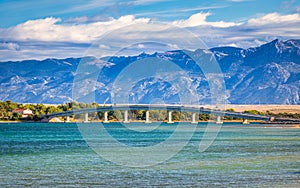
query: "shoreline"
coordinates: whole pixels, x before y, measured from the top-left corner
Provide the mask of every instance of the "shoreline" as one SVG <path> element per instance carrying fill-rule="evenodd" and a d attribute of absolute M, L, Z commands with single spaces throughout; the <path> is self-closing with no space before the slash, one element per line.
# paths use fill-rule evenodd
<path fill-rule="evenodd" d="M 224 124 L 234 123 L 240 126 L 249 127 L 253 126 L 263 128 L 300 128 L 300 123 L 289 123 L 285 124 L 281 123 L 269 123 L 257 121 L 251 122 L 248 124 L 242 124 L 242 122 L 240 121 L 224 121 Z M 111 123 L 123 123 L 123 121 L 111 121 L 108 123 L 103 123 L 103 121 L 93 121 L 85 122 L 81 121 L 63 122 L 47 122 L 29 121 L 0 121 L 0 125 L 3 124 L 14 124 L 29 123 L 33 123 L 52 124 L 74 124 L 78 123 L 83 124 L 102 123 L 108 125 Z M 172 123 L 170 124 L 167 123 L 167 121 L 151 121 L 151 123 L 146 123 L 144 122 L 146 121 L 131 121 L 125 124 L 136 123 L 145 123 L 145 124 L 145 125 L 153 123 L 163 123 L 168 125 L 172 125 Z M 213 123 L 213 121 L 198 121 L 197 124 L 200 123 Z M 174 121 L 174 123 L 190 123 L 190 121 L 184 121 L 178 122 L 180 121 Z"/>
<path fill-rule="evenodd" d="M 243 104 L 228 104 L 224 106 L 226 106 L 226 109 L 230 109 L 231 108 L 235 110 L 237 112 L 242 112 L 246 110 L 257 110 L 261 112 L 266 112 L 268 111 L 272 113 L 300 113 L 300 105 L 286 105 L 270 104 L 264 105 L 266 104 L 261 105 Z M 215 107 L 212 105 L 203 105 L 209 107 Z"/>

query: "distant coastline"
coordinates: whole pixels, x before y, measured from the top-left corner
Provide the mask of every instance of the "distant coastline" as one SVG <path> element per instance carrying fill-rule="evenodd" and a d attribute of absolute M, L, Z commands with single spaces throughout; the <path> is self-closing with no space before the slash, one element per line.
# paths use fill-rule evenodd
<path fill-rule="evenodd" d="M 54 117 L 48 119 L 44 119 L 43 116 L 47 114 L 58 113 L 84 108 L 91 109 L 101 107 L 104 105 L 102 104 L 93 103 L 89 104 L 75 102 L 75 101 L 63 104 L 21 104 L 10 101 L 0 102 L 1 107 L 0 120 L 1 123 L 36 122 L 48 122 L 52 123 L 75 122 L 81 122 L 85 121 L 96 122 L 100 122 L 104 121 L 104 112 L 90 112 L 86 119 L 83 114 L 70 114 L 70 116 Z M 293 125 L 300 123 L 300 105 L 280 105 L 270 104 L 266 105 L 248 104 L 221 104 L 219 105 L 200 105 L 201 108 L 208 109 L 227 110 L 225 111 L 265 116 L 270 117 L 289 118 L 296 119 Z M 129 110 L 127 117 L 130 122 L 144 122 L 146 117 L 146 111 L 142 108 L 137 110 Z M 163 109 L 159 110 L 152 110 L 148 121 L 155 122 L 165 122 L 168 120 L 167 115 L 167 111 Z M 177 110 L 174 110 L 172 120 L 174 122 L 191 122 L 191 112 L 181 112 Z M 106 111 L 106 121 L 115 122 L 122 122 L 124 118 L 122 110 Z M 217 117 L 213 114 L 199 113 L 198 117 L 193 120 L 195 122 L 203 122 L 216 121 Z M 225 117 L 221 117 L 222 122 L 238 122 L 247 123 L 249 120 L 244 120 L 239 117 L 223 116 Z M 253 123 L 263 123 L 262 121 L 256 120 L 250 120 Z"/>
<path fill-rule="evenodd" d="M 226 109 L 230 109 L 231 108 L 235 110 L 237 112 L 242 112 L 246 110 L 257 110 L 262 112 L 266 112 L 268 111 L 274 113 L 300 113 L 300 105 L 287 105 L 269 104 L 229 104 L 225 105 Z M 213 105 L 203 105 L 208 108 L 212 108 L 216 106 Z"/>

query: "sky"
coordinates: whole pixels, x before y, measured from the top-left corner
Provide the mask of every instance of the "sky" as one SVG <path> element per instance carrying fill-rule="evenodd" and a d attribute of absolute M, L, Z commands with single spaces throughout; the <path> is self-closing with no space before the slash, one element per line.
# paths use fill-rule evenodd
<path fill-rule="evenodd" d="M 113 55 L 117 46 L 121 48 L 139 43 L 139 48 L 145 48 L 140 43 L 150 41 L 160 42 L 175 48 L 185 48 L 191 34 L 202 42 L 195 42 L 189 48 L 208 48 L 220 46 L 231 46 L 245 48 L 258 46 L 277 38 L 282 40 L 295 39 L 300 39 L 300 1 L 294 0 L 189 0 L 71 0 L 60 1 L 46 0 L 41 1 L 31 0 L 0 0 L 0 61 L 34 59 L 78 57 L 89 55 L 90 48 L 96 46 L 99 51 L 106 51 L 100 55 Z"/>

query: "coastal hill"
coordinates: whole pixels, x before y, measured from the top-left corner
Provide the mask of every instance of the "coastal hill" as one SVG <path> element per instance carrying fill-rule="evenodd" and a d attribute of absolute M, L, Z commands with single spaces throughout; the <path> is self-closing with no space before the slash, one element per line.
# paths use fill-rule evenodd
<path fill-rule="evenodd" d="M 157 57 L 170 60 L 188 73 L 189 78 L 182 78 L 182 83 L 179 84 L 185 85 L 186 80 L 190 80 L 190 84 L 197 88 L 197 92 L 201 96 L 199 100 L 201 104 L 210 104 L 210 93 L 209 86 L 205 77 L 203 74 L 194 74 L 195 70 L 195 62 L 181 50 L 160 53 L 147 54 L 143 53 L 137 56 L 132 56 L 126 57 L 122 56 L 99 59 L 93 57 L 73 58 L 62 59 L 28 60 L 16 62 L 0 62 L 0 101 L 10 100 L 21 103 L 35 103 L 62 104 L 66 102 L 72 101 L 72 89 L 75 73 L 80 62 L 86 62 L 91 67 L 87 71 L 87 75 L 92 73 L 100 65 L 104 67 L 99 75 L 95 89 L 96 99 L 96 103 L 111 103 L 111 98 L 110 91 L 113 83 L 123 69 L 137 60 L 149 57 Z M 195 53 L 210 53 L 214 55 L 223 73 L 226 86 L 226 94 L 228 103 L 235 104 L 300 104 L 300 40 L 289 40 L 285 41 L 275 40 L 254 48 L 244 49 L 232 47 L 216 47 L 209 50 L 201 49 L 196 50 Z M 178 100 L 178 93 L 176 93 L 170 84 L 161 79 L 152 78 L 141 79 L 132 89 L 132 93 L 129 97 L 129 102 L 136 103 L 149 103 L 154 98 L 163 98 L 165 103 L 176 103 Z"/>

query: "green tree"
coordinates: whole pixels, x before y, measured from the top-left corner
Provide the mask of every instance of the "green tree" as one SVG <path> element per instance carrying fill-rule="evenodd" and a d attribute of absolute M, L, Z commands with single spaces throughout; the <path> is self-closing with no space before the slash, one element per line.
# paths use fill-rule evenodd
<path fill-rule="evenodd" d="M 230 112 L 234 112 L 236 111 L 232 108 L 228 108 L 230 109 L 226 109 L 226 111 Z"/>
<path fill-rule="evenodd" d="M 18 120 L 22 117 L 21 114 L 17 113 L 12 113 L 12 115 L 11 120 L 15 120 L 13 121 Z"/>
<path fill-rule="evenodd" d="M 150 111 L 150 119 L 160 121 L 164 121 L 166 119 L 166 115 L 167 115 L 166 111 L 162 110 L 152 110 L 154 111 Z"/>
<path fill-rule="evenodd" d="M 266 115 L 264 113 L 256 110 L 245 110 L 244 113 L 247 113 L 257 115 Z"/>
<path fill-rule="evenodd" d="M 202 121 L 208 121 L 209 120 L 211 115 L 209 114 L 199 114 L 199 120 Z"/>
<path fill-rule="evenodd" d="M 181 116 L 181 113 L 177 111 L 173 111 L 172 114 L 172 120 L 175 121 L 179 121 Z"/>
<path fill-rule="evenodd" d="M 121 121 L 123 119 L 123 115 L 121 111 L 119 110 L 115 110 L 117 111 L 114 111 L 113 115 L 116 119 L 117 121 Z"/>
<path fill-rule="evenodd" d="M 50 114 L 55 113 L 62 112 L 62 109 L 58 108 L 54 106 L 48 106 L 45 111 L 45 114 Z"/>

